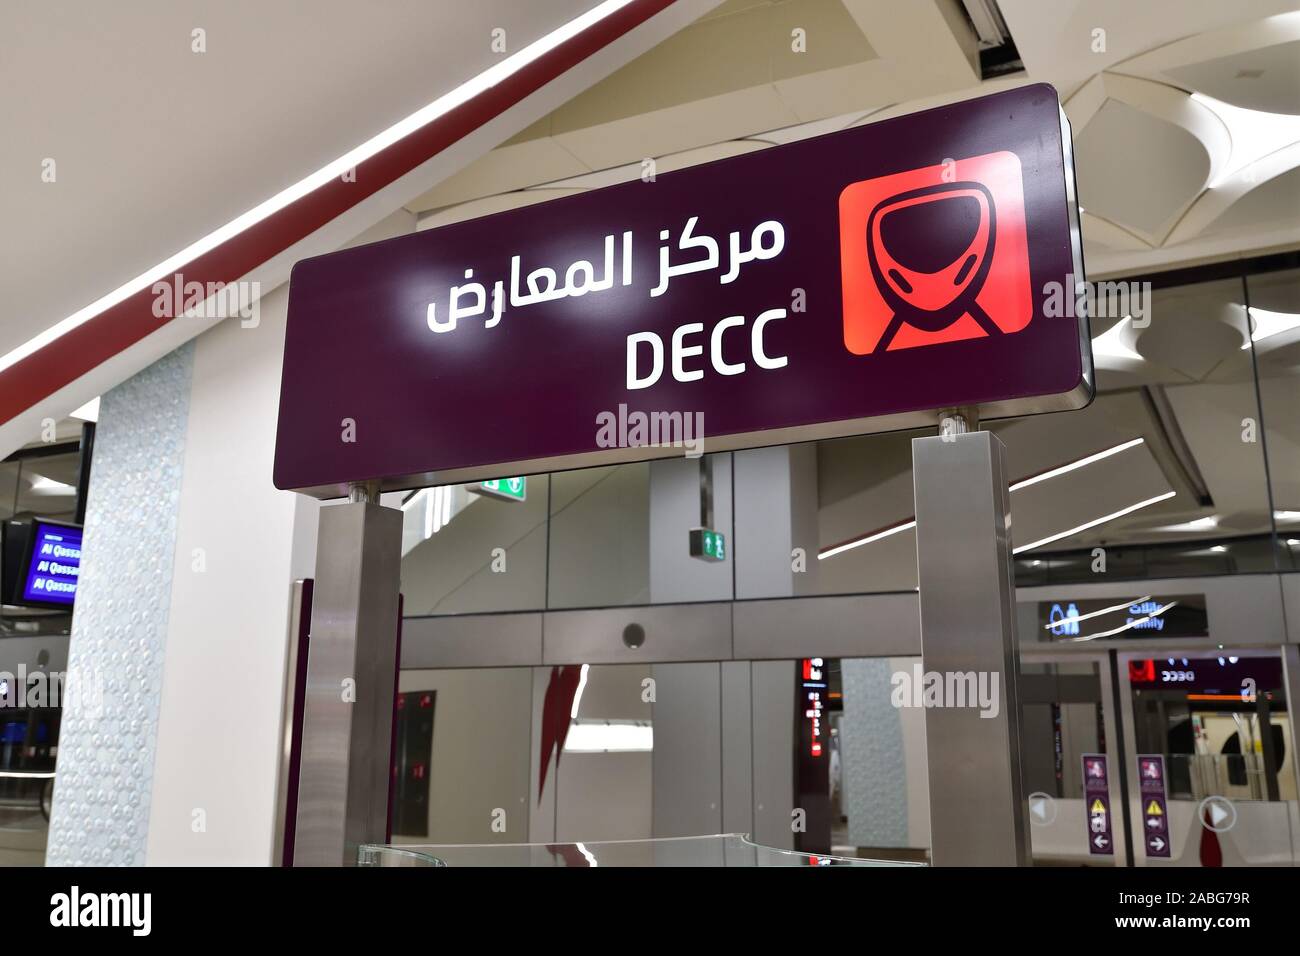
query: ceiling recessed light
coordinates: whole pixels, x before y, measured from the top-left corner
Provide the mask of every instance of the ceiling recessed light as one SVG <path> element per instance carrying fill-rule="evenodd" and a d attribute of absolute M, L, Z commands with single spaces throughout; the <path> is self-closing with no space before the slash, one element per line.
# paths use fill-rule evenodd
<path fill-rule="evenodd" d="M 1058 477 L 1097 462 L 1144 443 L 1144 439 L 1139 437 L 1121 443 L 1101 451 L 1023 479 L 1010 485 L 1009 491 L 1014 492 L 1047 480 Z M 853 549 L 914 528 L 917 522 L 912 518 L 898 524 L 828 548 L 818 553 L 818 559 L 823 560 Z"/>
<path fill-rule="evenodd" d="M 1010 485 L 1009 490 L 1014 492 L 1049 479 L 1055 478 L 1107 458 L 1144 443 L 1144 438 L 1138 437 L 1103 450 L 1099 452 L 1024 479 Z"/>
<path fill-rule="evenodd" d="M 1013 549 L 1013 555 L 1026 551 L 1072 536 L 1175 496 L 1176 492 L 1172 490 L 1165 493 L 1136 503 L 1113 513 L 1097 518 L 1071 529 L 1043 538 L 1039 540 Z"/>
<path fill-rule="evenodd" d="M 822 560 L 861 546 L 916 527 L 916 521 L 912 519 L 897 525 L 852 541 L 836 546 L 818 554 L 818 559 Z"/>

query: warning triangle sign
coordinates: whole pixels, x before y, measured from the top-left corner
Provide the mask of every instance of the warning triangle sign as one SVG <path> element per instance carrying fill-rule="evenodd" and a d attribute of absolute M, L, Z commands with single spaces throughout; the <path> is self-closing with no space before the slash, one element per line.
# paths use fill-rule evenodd
<path fill-rule="evenodd" d="M 1091 809 L 1091 813 L 1105 813 L 1105 807 L 1100 799 L 1095 799 Z"/>
<path fill-rule="evenodd" d="M 1156 816 L 1163 815 L 1163 812 L 1158 803 L 1154 800 L 1152 800 L 1147 807 L 1147 814 L 1151 816 Z"/>

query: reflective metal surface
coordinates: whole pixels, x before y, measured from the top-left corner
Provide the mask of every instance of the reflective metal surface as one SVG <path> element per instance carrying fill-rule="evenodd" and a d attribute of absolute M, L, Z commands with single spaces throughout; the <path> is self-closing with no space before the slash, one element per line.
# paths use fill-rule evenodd
<path fill-rule="evenodd" d="M 1028 811 L 1020 767 L 1019 705 L 1016 684 L 1018 661 L 1013 584 L 1011 574 L 1010 512 L 1004 445 L 989 432 L 971 433 L 913 439 L 914 479 L 923 672 L 940 674 L 945 684 L 937 706 L 926 705 L 926 726 L 933 860 L 934 865 L 1029 865 Z M 976 686 L 992 691 L 988 708 L 952 698 L 957 675 L 972 675 Z"/>
<path fill-rule="evenodd" d="M 294 862 L 296 866 L 334 866 L 355 864 L 359 844 L 381 842 L 386 832 L 397 648 L 402 512 L 359 501 L 321 508 L 306 688 Z"/>
<path fill-rule="evenodd" d="M 915 592 L 770 599 L 540 612 L 518 612 L 412 617 L 404 618 L 402 664 L 404 669 L 524 666 L 564 663 L 647 663 L 692 660 L 782 660 L 803 656 L 912 656 L 921 652 Z M 647 639 L 634 649 L 623 640 L 624 629 L 631 623 L 641 623 Z"/>
<path fill-rule="evenodd" d="M 557 611 L 545 615 L 544 664 L 589 663 L 631 663 L 728 659 L 732 656 L 731 611 L 729 602 L 634 607 L 589 611 Z M 625 628 L 632 623 L 640 624 L 646 633 L 643 645 L 629 648 L 622 638 Z"/>
<path fill-rule="evenodd" d="M 283 698 L 280 731 L 281 745 L 277 778 L 276 807 L 272 846 L 272 865 L 291 865 L 292 853 L 286 854 L 286 838 L 294 826 L 286 817 L 291 811 L 296 817 L 297 795 L 297 782 L 294 778 L 295 716 L 301 703 L 298 698 L 298 676 L 300 664 L 300 645 L 305 615 L 310 613 L 304 604 L 310 600 L 311 582 L 299 580 L 292 585 L 290 616 L 283 683 Z"/>
<path fill-rule="evenodd" d="M 816 856 L 755 844 L 739 833 L 704 836 L 603 842 L 542 844 L 416 845 L 398 846 L 366 845 L 359 848 L 358 863 L 364 866 L 542 867 L 726 867 L 785 866 L 824 866 L 909 867 L 921 864 L 842 857 Z"/>
<path fill-rule="evenodd" d="M 1287 717 L 1290 727 L 1290 737 L 1292 741 L 1300 740 L 1300 700 L 1300 647 L 1292 643 L 1283 647 L 1281 651 L 1285 688 L 1286 700 L 1290 702 L 1287 708 Z M 1297 792 L 1300 792 L 1300 762 L 1293 758 L 1291 762 L 1297 785 Z"/>
<path fill-rule="evenodd" d="M 536 666 L 542 662 L 543 613 L 538 612 L 509 612 L 496 614 L 474 614 L 403 618 L 402 667 L 406 669 L 427 669 L 465 667 Z"/>
<path fill-rule="evenodd" d="M 813 597 L 737 602 L 734 606 L 734 656 L 739 659 L 792 658 L 811 656 L 836 657 L 867 657 L 911 656 L 921 653 L 916 593 L 909 592 L 866 595 Z"/>

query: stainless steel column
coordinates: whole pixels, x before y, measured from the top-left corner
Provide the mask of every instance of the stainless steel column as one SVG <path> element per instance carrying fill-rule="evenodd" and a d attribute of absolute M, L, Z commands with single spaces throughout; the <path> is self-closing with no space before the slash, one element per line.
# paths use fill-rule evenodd
<path fill-rule="evenodd" d="M 399 602 L 402 512 L 375 504 L 378 495 L 362 493 L 350 503 L 324 507 L 320 512 L 312 620 L 309 642 L 294 862 L 296 866 L 355 865 L 358 844 L 384 841 L 387 820 Z"/>
<path fill-rule="evenodd" d="M 1286 695 L 1287 711 L 1291 742 L 1300 739 L 1300 704 L 1293 702 L 1300 702 L 1300 646 L 1287 642 L 1279 649 L 1283 665 L 1283 690 Z M 1296 777 L 1296 784 L 1300 788 L 1300 762 L 1293 758 L 1290 762 Z M 1300 861 L 1293 859 L 1293 864 Z"/>
<path fill-rule="evenodd" d="M 926 731 L 930 802 L 932 863 L 943 866 L 1029 865 L 1028 814 L 1020 766 L 1019 704 L 1016 683 L 1018 661 L 1010 535 L 1010 514 L 1004 445 L 989 432 L 966 432 L 961 419 L 945 422 L 943 436 L 913 439 L 915 505 L 923 669 L 948 679 L 954 675 L 998 675 L 997 716 L 983 717 L 978 706 L 927 708 Z"/>

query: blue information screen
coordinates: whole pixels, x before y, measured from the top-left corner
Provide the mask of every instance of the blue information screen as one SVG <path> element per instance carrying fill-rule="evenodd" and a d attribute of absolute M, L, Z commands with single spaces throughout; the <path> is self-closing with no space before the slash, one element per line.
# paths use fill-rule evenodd
<path fill-rule="evenodd" d="M 82 529 L 44 522 L 33 521 L 31 555 L 22 587 L 22 601 L 71 606 L 74 601 L 80 572 Z"/>

